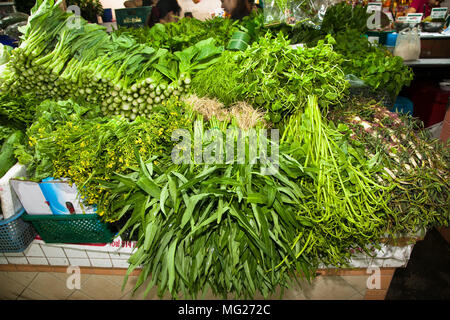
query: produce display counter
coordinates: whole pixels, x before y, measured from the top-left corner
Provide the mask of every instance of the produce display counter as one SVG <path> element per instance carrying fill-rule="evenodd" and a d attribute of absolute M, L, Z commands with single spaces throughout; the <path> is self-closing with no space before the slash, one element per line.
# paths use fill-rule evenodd
<path fill-rule="evenodd" d="M 125 275 L 129 265 L 127 261 L 136 249 L 136 241 L 123 241 L 119 236 L 110 243 L 100 244 L 53 244 L 42 241 L 38 236 L 25 251 L 18 253 L 6 253 L 0 254 L 0 271 L 47 272 L 55 272 L 66 273 L 69 266 L 79 266 L 81 274 Z M 424 231 L 414 235 L 400 239 L 394 244 L 388 239 L 382 239 L 380 249 L 372 248 L 373 257 L 361 252 L 356 253 L 346 268 L 321 265 L 316 273 L 318 277 L 343 276 L 356 279 L 368 278 L 376 273 L 379 277 L 378 285 L 374 283 L 372 287 L 366 288 L 364 300 L 380 300 L 384 299 L 396 269 L 406 267 L 415 243 L 423 239 Z M 138 275 L 141 271 L 140 267 L 131 274 Z"/>

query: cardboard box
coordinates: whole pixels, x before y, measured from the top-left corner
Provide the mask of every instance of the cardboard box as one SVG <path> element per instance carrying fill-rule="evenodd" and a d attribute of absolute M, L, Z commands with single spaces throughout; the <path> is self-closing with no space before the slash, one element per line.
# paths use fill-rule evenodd
<path fill-rule="evenodd" d="M 57 215 L 66 214 L 91 214 L 96 213 L 96 206 L 85 206 L 82 202 L 76 186 L 70 186 L 67 182 L 63 181 L 50 179 L 39 183 L 31 181 L 12 179 L 11 184 L 26 212 L 31 215 L 40 214 L 53 214 Z"/>

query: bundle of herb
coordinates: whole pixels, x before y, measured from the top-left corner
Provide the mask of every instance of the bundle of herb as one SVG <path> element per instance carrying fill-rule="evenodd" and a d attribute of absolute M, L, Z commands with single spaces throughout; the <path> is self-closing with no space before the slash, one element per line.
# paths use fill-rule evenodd
<path fill-rule="evenodd" d="M 238 30 L 238 21 L 217 17 L 212 19 L 208 19 L 204 21 L 191 18 L 183 18 L 178 21 L 164 24 L 159 23 L 150 28 L 146 27 L 140 28 L 120 28 L 113 32 L 117 35 L 128 34 L 139 43 L 148 45 L 155 48 L 165 48 L 172 52 L 184 50 L 198 42 L 210 38 L 215 39 L 219 45 L 226 46 L 234 31 Z"/>
<path fill-rule="evenodd" d="M 183 50 L 172 53 L 165 49 L 157 49 L 138 43 L 124 33 L 119 36 L 107 34 L 105 27 L 88 23 L 83 19 L 74 19 L 74 15 L 62 11 L 54 0 L 39 0 L 33 10 L 27 25 L 23 30 L 22 43 L 14 52 L 6 68 L 7 76 L 2 85 L 2 90 L 16 95 L 28 92 L 35 94 L 37 99 L 41 101 L 48 99 L 60 100 L 73 99 L 82 104 L 90 103 L 100 105 L 104 114 L 120 115 L 133 120 L 139 115 L 149 115 L 153 107 L 161 105 L 163 101 L 170 97 L 183 95 L 189 88 L 190 78 L 195 72 L 212 64 L 224 48 L 216 45 L 215 39 L 202 40 Z M 72 27 L 75 22 L 79 24 L 76 28 Z"/>
<path fill-rule="evenodd" d="M 173 101 L 153 112 L 149 118 L 138 117 L 134 122 L 129 122 L 125 119 L 116 117 L 109 119 L 96 116 L 91 112 L 87 113 L 88 108 L 84 108 L 70 101 L 56 102 L 46 101 L 38 109 L 40 116 L 27 131 L 29 142 L 28 148 L 16 151 L 21 154 L 20 162 L 27 165 L 30 177 L 35 180 L 40 180 L 47 177 L 66 178 L 77 185 L 83 197 L 91 204 L 96 203 L 99 198 L 103 196 L 103 191 L 98 183 L 108 181 L 113 174 L 126 174 L 131 167 L 136 166 L 135 150 L 146 159 L 151 155 L 158 155 L 162 158 L 158 161 L 170 161 L 171 135 L 174 130 L 185 127 L 189 122 L 183 115 L 180 109 L 181 103 Z M 99 205 L 99 214 L 104 214 L 103 208 Z"/>
<path fill-rule="evenodd" d="M 409 85 L 413 78 L 413 73 L 411 68 L 405 65 L 400 57 L 393 56 L 387 49 L 378 46 L 374 46 L 364 37 L 354 30 L 346 30 L 335 35 L 336 43 L 334 49 L 344 57 L 344 61 L 342 67 L 346 74 L 353 74 L 362 80 L 368 85 L 375 90 L 381 88 L 388 91 L 395 98 L 398 94 L 404 85 Z"/>
<path fill-rule="evenodd" d="M 328 117 L 334 121 L 347 124 L 351 130 L 355 143 L 363 143 L 366 148 L 366 152 L 369 157 L 379 156 L 379 160 L 388 175 L 384 175 L 385 179 L 378 176 L 377 180 L 384 185 L 396 185 L 389 200 L 388 205 L 395 213 L 387 223 L 389 232 L 394 233 L 412 234 L 420 228 L 428 228 L 436 226 L 447 226 L 450 221 L 450 205 L 448 197 L 450 189 L 450 168 L 449 164 L 450 156 L 449 150 L 439 141 L 430 139 L 428 132 L 424 130 L 420 122 L 410 116 L 391 112 L 384 107 L 376 104 L 372 101 L 352 100 L 341 108 L 337 108 L 329 113 Z"/>
<path fill-rule="evenodd" d="M 39 103 L 37 99 L 34 98 L 32 94 L 28 94 L 17 96 L 6 93 L 0 95 L 0 118 L 1 116 L 0 124 L 5 126 L 17 128 L 24 129 L 30 125 L 34 119 L 36 107 Z"/>
<path fill-rule="evenodd" d="M 269 32 L 265 37 L 254 43 L 245 52 L 228 52 L 223 54 L 218 62 L 209 68 L 198 73 L 193 80 L 192 87 L 195 93 L 201 97 L 206 96 L 212 98 L 216 98 L 227 105 L 242 100 L 255 106 L 264 108 L 268 111 L 267 120 L 276 123 L 286 116 L 304 108 L 307 102 L 307 94 L 316 94 L 319 98 L 320 104 L 337 104 L 349 86 L 340 67 L 342 60 L 341 56 L 333 51 L 334 40 L 330 37 L 313 48 L 291 48 L 288 40 L 281 33 L 274 39 Z M 210 79 L 216 79 L 211 83 Z"/>

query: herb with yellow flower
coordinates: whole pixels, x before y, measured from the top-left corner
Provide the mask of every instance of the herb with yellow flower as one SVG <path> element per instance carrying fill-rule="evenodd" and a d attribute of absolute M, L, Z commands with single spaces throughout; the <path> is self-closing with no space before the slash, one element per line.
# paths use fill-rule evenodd
<path fill-rule="evenodd" d="M 106 198 L 106 190 L 100 185 L 109 181 L 113 175 L 126 174 L 138 165 L 135 150 L 144 160 L 156 155 L 160 164 L 169 161 L 173 144 L 171 137 L 173 131 L 180 128 L 186 128 L 190 126 L 190 120 L 183 112 L 183 103 L 177 100 L 168 100 L 165 105 L 155 109 L 150 116 L 136 118 L 132 123 L 122 117 L 103 118 L 93 111 L 88 111 L 71 101 L 61 102 L 45 102 L 40 108 L 43 118 L 36 121 L 27 132 L 29 144 L 26 148 L 22 148 L 22 163 L 27 164 L 29 173 L 33 179 L 38 181 L 46 177 L 67 178 L 76 185 L 81 195 L 88 204 L 97 204 L 99 214 L 103 216 L 106 221 L 111 221 L 102 205 L 101 199 Z M 58 107 L 62 107 L 59 112 L 53 113 Z"/>

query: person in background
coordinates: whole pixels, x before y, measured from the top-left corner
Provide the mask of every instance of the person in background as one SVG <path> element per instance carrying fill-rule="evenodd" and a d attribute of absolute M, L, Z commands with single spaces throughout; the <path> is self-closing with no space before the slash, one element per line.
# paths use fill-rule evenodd
<path fill-rule="evenodd" d="M 177 21 L 177 17 L 181 14 L 181 8 L 176 0 L 160 0 L 158 1 L 154 1 L 155 3 L 152 9 L 151 13 L 147 19 L 146 24 L 147 26 L 151 27 L 157 23 L 166 23 L 173 22 Z"/>
<path fill-rule="evenodd" d="M 424 18 L 431 15 L 432 8 L 439 7 L 441 2 L 443 2 L 443 0 L 413 0 L 410 6 L 406 12 L 407 14 L 410 13 L 423 13 Z"/>
<path fill-rule="evenodd" d="M 245 17 L 246 16 L 250 15 L 254 7 L 254 0 L 221 0 L 222 4 L 222 7 L 226 13 L 227 14 L 233 19 L 239 19 L 239 20 Z"/>

